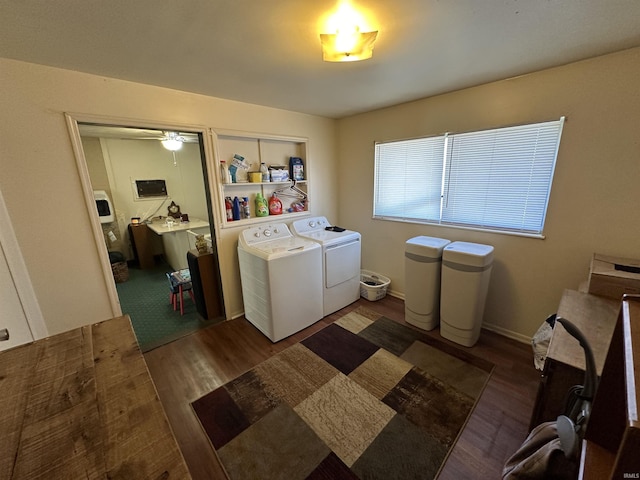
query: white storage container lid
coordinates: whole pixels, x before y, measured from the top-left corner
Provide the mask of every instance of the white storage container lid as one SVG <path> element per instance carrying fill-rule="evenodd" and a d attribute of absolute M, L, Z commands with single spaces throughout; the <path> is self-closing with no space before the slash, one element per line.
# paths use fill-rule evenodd
<path fill-rule="evenodd" d="M 452 242 L 445 247 L 443 253 L 443 260 L 463 265 L 482 267 L 492 264 L 494 247 L 487 245 L 465 242 Z"/>
<path fill-rule="evenodd" d="M 405 252 L 432 258 L 440 258 L 442 255 L 443 248 L 451 242 L 449 240 L 424 236 L 417 236 L 406 241 Z"/>

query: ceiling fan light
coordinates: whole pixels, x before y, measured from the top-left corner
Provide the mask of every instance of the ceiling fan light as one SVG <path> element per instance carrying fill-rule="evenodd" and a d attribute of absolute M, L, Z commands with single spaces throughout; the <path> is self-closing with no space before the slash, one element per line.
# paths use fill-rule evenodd
<path fill-rule="evenodd" d="M 162 144 L 164 148 L 170 151 L 177 151 L 181 149 L 182 147 L 182 142 L 176 139 L 166 139 L 161 141 Z"/>
<path fill-rule="evenodd" d="M 170 151 L 177 151 L 181 149 L 185 139 L 174 132 L 168 132 L 165 137 L 161 142 L 164 148 Z"/>

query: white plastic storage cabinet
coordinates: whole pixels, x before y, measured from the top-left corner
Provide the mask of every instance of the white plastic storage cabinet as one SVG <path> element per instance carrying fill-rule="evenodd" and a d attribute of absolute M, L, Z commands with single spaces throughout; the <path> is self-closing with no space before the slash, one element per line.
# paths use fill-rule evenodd
<path fill-rule="evenodd" d="M 405 246 L 405 319 L 408 323 L 425 330 L 432 330 L 438 325 L 440 316 L 439 307 L 440 303 L 441 267 L 443 248 L 451 242 L 449 240 L 424 236 L 419 236 L 407 240 Z"/>
<path fill-rule="evenodd" d="M 441 322 L 440 332 L 443 337 L 464 346 L 471 347 L 477 342 L 480 333 L 493 262 L 493 246 L 464 242 L 452 242 L 444 248 L 442 260 L 441 291 Z"/>

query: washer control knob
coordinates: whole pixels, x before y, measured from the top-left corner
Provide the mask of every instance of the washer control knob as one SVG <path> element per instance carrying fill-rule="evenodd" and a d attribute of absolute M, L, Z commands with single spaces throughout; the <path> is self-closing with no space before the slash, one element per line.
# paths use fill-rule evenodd
<path fill-rule="evenodd" d="M 271 235 L 271 231 L 267 229 L 265 229 L 263 233 L 265 235 L 263 236 L 270 237 Z"/>
<path fill-rule="evenodd" d="M 313 228 L 313 227 L 317 226 L 316 225 L 315 221 L 311 220 L 313 221 L 309 221 L 309 226 Z"/>
<path fill-rule="evenodd" d="M 255 232 L 254 235 L 254 237 L 258 238 L 260 237 L 260 233 L 259 232 Z"/>

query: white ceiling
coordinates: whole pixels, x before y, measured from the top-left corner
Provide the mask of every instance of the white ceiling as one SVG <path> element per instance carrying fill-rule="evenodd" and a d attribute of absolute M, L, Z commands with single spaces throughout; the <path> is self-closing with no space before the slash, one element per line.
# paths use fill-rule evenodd
<path fill-rule="evenodd" d="M 323 63 L 319 38 L 319 19 L 336 6 L 336 0 L 0 0 L 0 57 L 19 60 L 306 113 L 337 118 L 527 73 L 640 45 L 640 0 L 369 0 L 353 3 L 371 11 L 378 25 L 379 33 L 372 60 L 349 63 Z"/>

